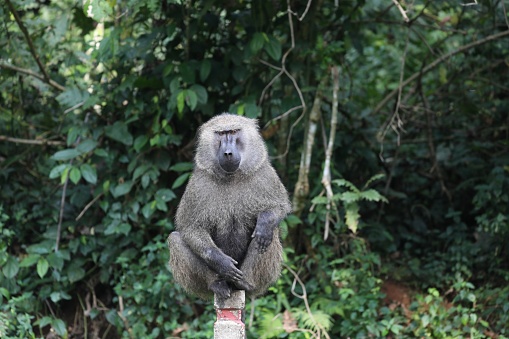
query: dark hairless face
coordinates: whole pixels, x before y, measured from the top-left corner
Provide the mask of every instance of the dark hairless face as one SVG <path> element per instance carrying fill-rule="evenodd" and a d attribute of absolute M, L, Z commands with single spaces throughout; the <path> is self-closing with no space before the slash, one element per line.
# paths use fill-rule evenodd
<path fill-rule="evenodd" d="M 241 141 L 242 134 L 240 130 L 228 130 L 226 131 L 222 131 L 216 132 L 216 135 L 218 142 L 217 159 L 220 166 L 224 171 L 228 173 L 232 173 L 236 171 L 239 167 L 241 161 L 242 139 Z"/>

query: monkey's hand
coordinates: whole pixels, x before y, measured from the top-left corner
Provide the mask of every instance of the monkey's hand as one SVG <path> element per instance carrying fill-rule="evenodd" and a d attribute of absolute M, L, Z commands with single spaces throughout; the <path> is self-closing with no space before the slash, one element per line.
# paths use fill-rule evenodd
<path fill-rule="evenodd" d="M 219 250 L 213 250 L 209 250 L 209 251 L 207 260 L 212 269 L 222 277 L 229 281 L 237 282 L 243 279 L 243 272 L 235 266 L 239 263 L 229 256 L 223 253 Z"/>
<path fill-rule="evenodd" d="M 268 248 L 272 241 L 273 237 L 274 230 L 269 227 L 260 226 L 263 224 L 258 223 L 252 235 L 252 237 L 256 242 L 258 251 L 263 254 Z"/>

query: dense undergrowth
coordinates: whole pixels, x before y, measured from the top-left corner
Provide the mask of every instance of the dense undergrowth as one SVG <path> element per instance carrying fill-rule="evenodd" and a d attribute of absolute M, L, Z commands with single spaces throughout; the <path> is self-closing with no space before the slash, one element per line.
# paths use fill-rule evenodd
<path fill-rule="evenodd" d="M 249 338 L 509 338 L 509 320 L 509 162 L 508 15 L 503 1 L 479 1 L 465 7 L 455 1 L 395 2 L 404 5 L 408 23 L 392 1 L 226 1 L 135 1 L 5 0 L 0 7 L 0 338 L 211 338 L 214 318 L 211 304 L 186 295 L 174 282 L 167 266 L 166 236 L 172 231 L 175 210 L 192 168 L 193 140 L 198 126 L 216 113 L 228 111 L 259 119 L 275 167 L 295 201 L 295 212 L 282 223 L 286 265 L 279 280 L 263 298 L 248 303 L 247 321 Z M 324 161 L 337 98 L 339 111 L 330 167 Z M 301 158 L 311 149 L 306 187 L 300 179 Z M 330 168 L 332 196 L 327 196 L 321 181 L 324 168 Z M 339 78 L 331 77 L 331 69 L 339 69 Z M 336 99 L 332 92 L 336 81 L 339 85 Z M 310 142 L 314 126 L 318 132 Z"/>

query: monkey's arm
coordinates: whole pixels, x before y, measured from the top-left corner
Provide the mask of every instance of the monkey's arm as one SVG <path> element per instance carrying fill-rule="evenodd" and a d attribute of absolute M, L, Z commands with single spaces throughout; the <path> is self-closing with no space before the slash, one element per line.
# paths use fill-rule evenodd
<path fill-rule="evenodd" d="M 270 202 L 258 215 L 256 226 L 252 235 L 258 246 L 258 250 L 262 253 L 266 251 L 272 241 L 275 230 L 287 214 L 291 212 L 291 207 L 286 190 L 272 167 L 268 167 L 263 170 L 265 174 L 261 177 L 265 179 L 265 185 L 259 184 L 260 190 L 259 195 L 264 197 L 264 200 Z"/>
<path fill-rule="evenodd" d="M 278 218 L 276 213 L 270 210 L 259 213 L 256 226 L 252 235 L 258 246 L 259 253 L 264 253 L 272 242 L 275 229 L 279 224 L 283 218 Z"/>
<path fill-rule="evenodd" d="M 182 239 L 191 250 L 194 253 L 199 257 L 215 272 L 227 280 L 237 282 L 243 279 L 243 272 L 235 266 L 239 263 L 219 249 L 215 244 L 207 231 L 207 230 L 197 228 L 192 230 L 192 233 L 188 232 L 182 232 Z"/>

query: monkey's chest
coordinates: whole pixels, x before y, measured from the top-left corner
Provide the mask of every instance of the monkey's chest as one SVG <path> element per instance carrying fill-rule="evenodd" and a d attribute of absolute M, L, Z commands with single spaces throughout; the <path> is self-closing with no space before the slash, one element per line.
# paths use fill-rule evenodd
<path fill-rule="evenodd" d="M 214 242 L 224 253 L 230 256 L 240 263 L 241 263 L 245 255 L 251 240 L 251 236 L 257 221 L 247 218 L 243 220 L 238 220 L 234 218 L 229 218 L 218 223 L 211 234 Z"/>

